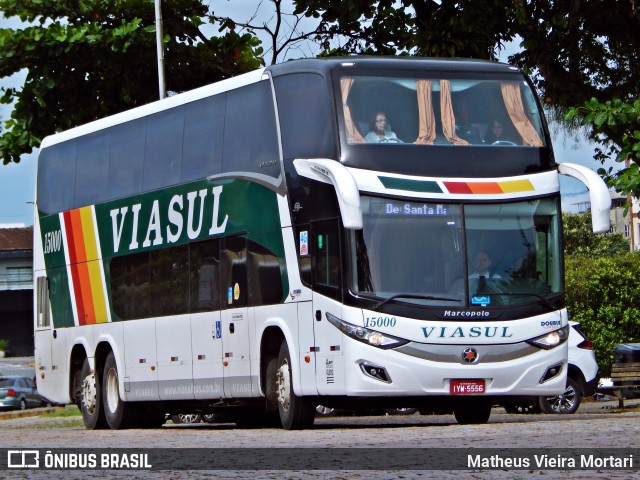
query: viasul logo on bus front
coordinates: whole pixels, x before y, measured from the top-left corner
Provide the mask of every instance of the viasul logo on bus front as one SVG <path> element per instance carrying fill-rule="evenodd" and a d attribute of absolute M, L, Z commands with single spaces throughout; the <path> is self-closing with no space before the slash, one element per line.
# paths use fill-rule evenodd
<path fill-rule="evenodd" d="M 429 327 L 421 327 L 425 338 L 512 338 L 513 334 L 508 326 L 471 326 L 465 327 L 459 326 L 455 327 L 443 326 L 433 326 Z"/>

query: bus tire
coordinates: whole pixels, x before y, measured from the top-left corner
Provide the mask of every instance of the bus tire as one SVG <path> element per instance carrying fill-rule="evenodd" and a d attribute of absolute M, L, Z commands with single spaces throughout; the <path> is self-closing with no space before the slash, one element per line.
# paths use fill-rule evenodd
<path fill-rule="evenodd" d="M 114 354 L 110 352 L 107 357 L 105 363 L 102 384 L 104 415 L 107 423 L 110 428 L 114 430 L 129 428 L 132 424 L 133 417 L 135 416 L 134 409 L 134 405 L 124 401 L 120 398 L 119 389 L 119 376 Z"/>
<path fill-rule="evenodd" d="M 456 402 L 454 409 L 454 415 L 457 421 L 460 425 L 475 424 L 484 424 L 488 422 L 491 412 L 492 407 L 491 403 L 483 399 L 466 399 L 463 401 Z"/>
<path fill-rule="evenodd" d="M 82 367 L 80 376 L 81 386 L 80 398 L 78 402 L 82 415 L 85 428 L 90 430 L 107 428 L 102 402 L 102 387 L 95 373 L 90 367 L 88 359 L 85 358 Z"/>
<path fill-rule="evenodd" d="M 315 418 L 315 410 L 316 404 L 312 397 L 299 397 L 294 393 L 292 383 L 292 374 L 290 353 L 286 341 L 283 341 L 280 348 L 275 376 L 275 383 L 277 392 L 278 408 L 280 418 L 283 428 L 287 430 L 301 430 L 312 426 Z"/>

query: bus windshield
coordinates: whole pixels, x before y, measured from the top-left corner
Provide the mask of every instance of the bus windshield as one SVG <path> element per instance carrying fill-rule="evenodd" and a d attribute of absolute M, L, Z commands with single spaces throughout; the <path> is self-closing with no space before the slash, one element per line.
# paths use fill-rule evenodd
<path fill-rule="evenodd" d="M 461 204 L 415 202 L 364 196 L 362 200 L 364 224 L 362 231 L 353 236 L 351 257 L 354 262 L 351 282 L 354 293 L 368 297 L 376 297 L 382 301 L 392 298 L 421 305 L 459 307 L 479 305 L 490 307 L 513 305 L 535 302 L 547 302 L 547 297 L 561 292 L 563 287 L 559 247 L 559 217 L 556 197 L 507 203 L 465 205 Z"/>
<path fill-rule="evenodd" d="M 361 76 L 341 76 L 340 88 L 346 140 L 349 145 L 372 143 L 430 145 L 524 147 L 544 147 L 545 139 L 540 112 L 529 85 L 522 79 L 508 79 L 412 78 Z"/>

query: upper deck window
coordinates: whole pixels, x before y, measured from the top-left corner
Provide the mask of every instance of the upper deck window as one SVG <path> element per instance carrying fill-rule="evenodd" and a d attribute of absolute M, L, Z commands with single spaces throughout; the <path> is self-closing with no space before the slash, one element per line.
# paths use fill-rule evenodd
<path fill-rule="evenodd" d="M 355 76 L 340 77 L 340 87 L 345 136 L 348 144 L 383 143 L 430 145 L 529 147 L 545 147 L 545 137 L 540 113 L 529 85 L 523 80 L 436 78 L 418 78 Z"/>

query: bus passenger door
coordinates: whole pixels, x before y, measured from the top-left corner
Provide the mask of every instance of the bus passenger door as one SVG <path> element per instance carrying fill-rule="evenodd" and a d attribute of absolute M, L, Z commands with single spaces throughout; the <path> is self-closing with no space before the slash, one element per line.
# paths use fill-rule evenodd
<path fill-rule="evenodd" d="M 65 388 L 66 384 L 64 380 L 66 373 L 66 355 L 64 329 L 56 330 L 51 319 L 51 313 L 49 299 L 49 281 L 46 276 L 37 277 L 36 287 L 35 350 L 36 354 L 35 363 L 35 374 L 38 391 L 50 401 L 58 403 L 68 403 L 68 392 Z"/>
<path fill-rule="evenodd" d="M 342 306 L 341 301 L 343 278 L 343 270 L 341 266 L 341 251 L 338 220 L 331 220 L 312 224 L 308 248 L 311 255 L 311 270 L 313 289 L 313 318 L 314 332 L 314 346 L 316 361 L 316 378 L 319 395 L 342 394 L 344 389 L 344 369 L 342 347 L 342 333 L 327 320 L 327 314 L 342 318 Z"/>
<path fill-rule="evenodd" d="M 248 315 L 247 266 L 247 242 L 245 237 L 236 236 L 225 238 L 222 242 L 221 258 L 222 262 L 222 301 L 224 305 L 221 313 L 224 389 L 224 397 L 244 397 L 251 396 L 252 389 L 251 380 L 250 339 L 250 324 Z"/>
<path fill-rule="evenodd" d="M 209 241 L 193 243 L 190 248 L 190 259 L 191 269 L 190 274 L 191 322 L 194 398 L 199 399 L 220 398 L 224 396 L 223 390 L 222 343 L 222 328 L 220 310 L 222 304 L 220 283 L 221 279 L 220 242 L 217 238 Z"/>

